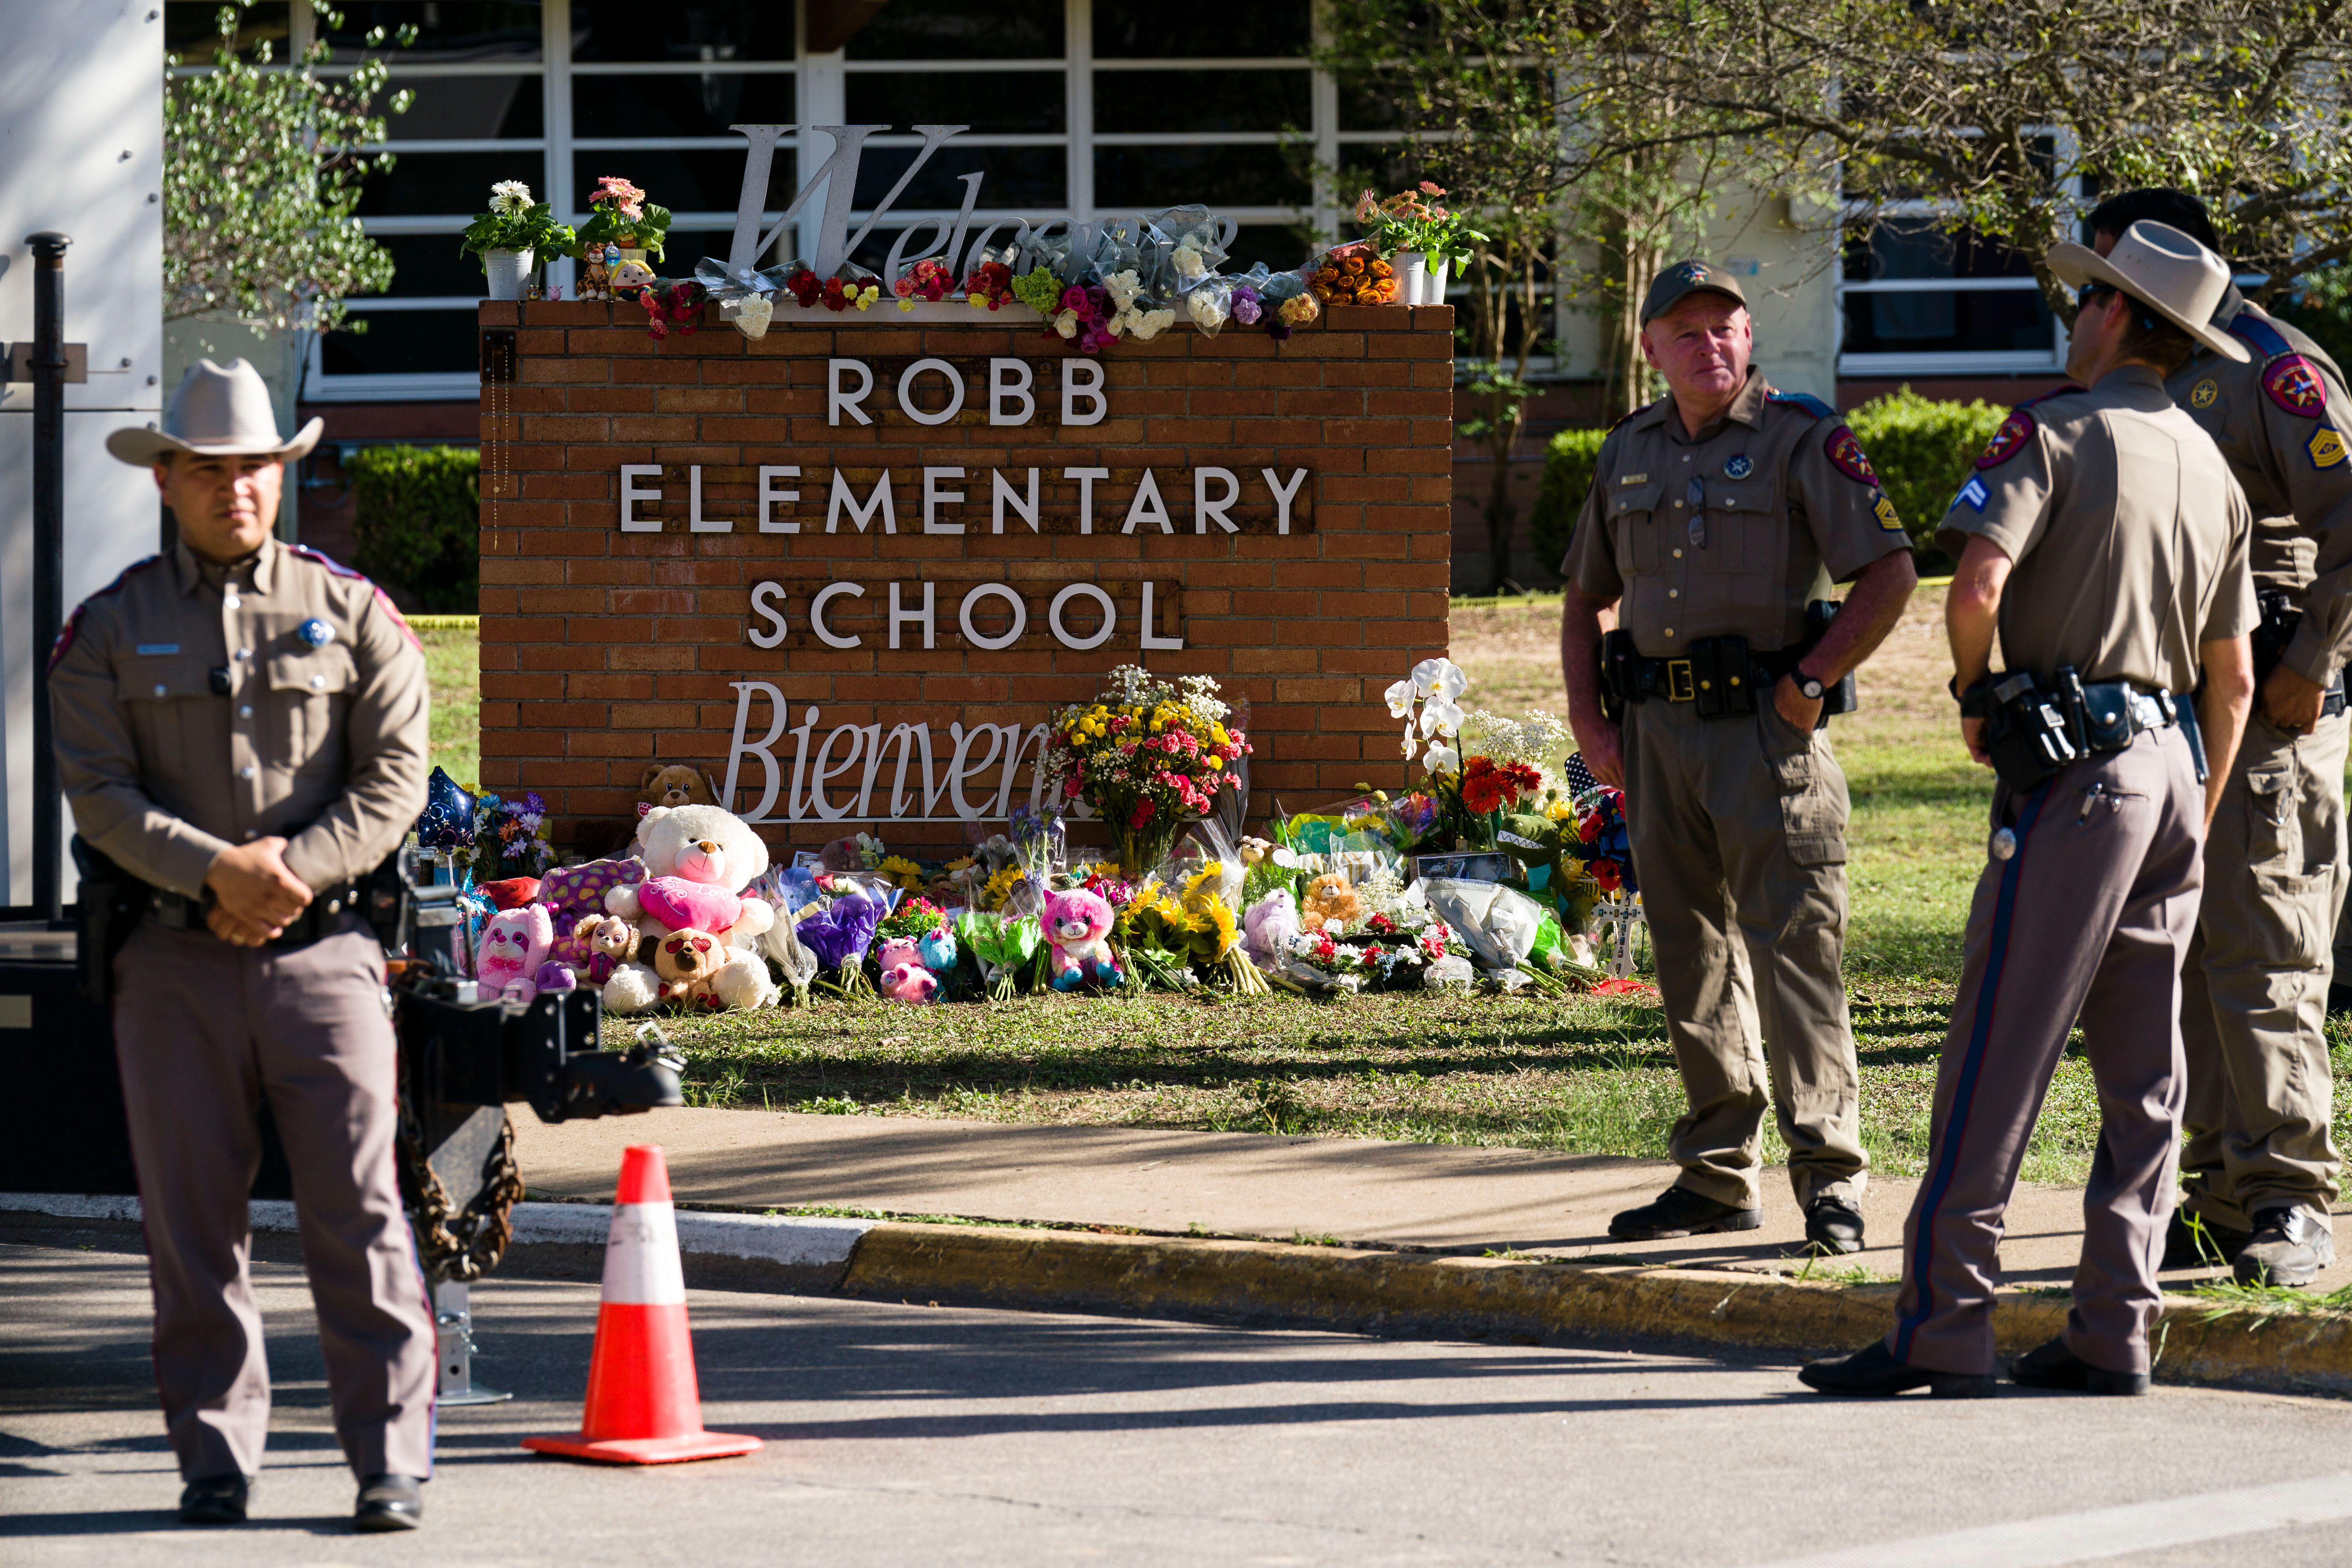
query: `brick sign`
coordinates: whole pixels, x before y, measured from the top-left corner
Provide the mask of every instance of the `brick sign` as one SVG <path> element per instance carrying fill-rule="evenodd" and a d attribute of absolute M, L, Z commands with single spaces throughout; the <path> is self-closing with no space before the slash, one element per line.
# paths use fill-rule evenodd
<path fill-rule="evenodd" d="M 749 342 L 719 321 L 656 341 L 634 304 L 482 304 L 484 331 L 514 331 L 513 379 L 483 391 L 482 783 L 493 790 L 539 789 L 562 822 L 623 816 L 653 763 L 705 766 L 775 844 L 806 846 L 862 828 L 909 845 L 947 843 L 1033 795 L 1046 721 L 1119 663 L 1215 678 L 1249 712 L 1254 816 L 1402 776 L 1382 690 L 1417 659 L 1444 651 L 1450 559 L 1452 310 L 1340 306 L 1281 344 L 1255 330 L 1179 331 L 1089 360 L 1045 334 L 1029 311 L 1016 324 L 957 305 L 838 315 L 782 303 L 765 339 Z"/>

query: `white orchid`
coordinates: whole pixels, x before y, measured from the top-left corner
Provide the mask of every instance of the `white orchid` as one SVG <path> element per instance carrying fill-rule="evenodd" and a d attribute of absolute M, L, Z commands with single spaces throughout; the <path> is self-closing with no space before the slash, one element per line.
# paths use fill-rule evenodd
<path fill-rule="evenodd" d="M 1433 773 L 1453 772 L 1460 766 L 1460 756 L 1454 748 L 1442 742 L 1432 745 L 1422 759 L 1424 768 Z"/>
<path fill-rule="evenodd" d="M 1418 694 L 1413 682 L 1408 679 L 1394 683 L 1383 692 L 1391 718 L 1409 719 L 1412 716 L 1414 703 Z"/>
<path fill-rule="evenodd" d="M 1463 710 L 1445 696 L 1433 696 L 1423 708 L 1424 732 L 1441 733 L 1450 737 L 1458 734 L 1465 717 Z"/>
<path fill-rule="evenodd" d="M 1424 660 L 1415 665 L 1412 671 L 1412 678 L 1418 693 L 1424 697 L 1440 696 L 1449 701 L 1459 697 L 1467 688 L 1468 679 L 1465 673 L 1450 660 L 1440 658 Z"/>
<path fill-rule="evenodd" d="M 532 199 L 529 185 L 524 182 L 510 180 L 494 183 L 489 204 L 492 211 L 499 213 L 518 213 L 526 210 L 531 204 Z"/>

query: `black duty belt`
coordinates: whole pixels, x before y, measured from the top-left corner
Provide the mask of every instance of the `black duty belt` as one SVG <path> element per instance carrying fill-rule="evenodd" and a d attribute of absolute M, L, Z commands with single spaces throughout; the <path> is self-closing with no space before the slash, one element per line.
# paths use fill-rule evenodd
<path fill-rule="evenodd" d="M 315 892 L 309 905 L 267 945 L 279 949 L 293 949 L 308 945 L 341 931 L 345 914 L 362 912 L 361 889 L 358 883 L 347 883 Z M 175 930 L 205 930 L 208 900 L 190 898 L 176 891 L 151 887 L 147 890 L 146 907 L 160 926 Z"/>
<path fill-rule="evenodd" d="M 2164 690 L 2143 689 L 2127 681 L 2082 682 L 2072 667 L 2062 667 L 2048 679 L 2026 670 L 1992 674 L 1958 695 L 1964 716 L 1987 720 L 1986 744 L 1997 773 L 2016 791 L 2030 791 L 2056 775 L 2066 765 L 2089 755 L 2123 751 L 2140 734 L 2179 725 L 2189 742 L 2200 784 L 2208 771 L 2190 700 Z"/>

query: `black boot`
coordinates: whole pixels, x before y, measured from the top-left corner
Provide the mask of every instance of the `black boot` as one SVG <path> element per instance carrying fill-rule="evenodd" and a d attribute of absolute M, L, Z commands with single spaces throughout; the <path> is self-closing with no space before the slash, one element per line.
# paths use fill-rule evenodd
<path fill-rule="evenodd" d="M 1974 1398 L 1992 1396 L 1995 1381 L 1990 1373 L 1961 1373 L 1914 1367 L 1896 1360 L 1882 1342 L 1875 1342 L 1846 1358 L 1810 1363 L 1799 1372 L 1801 1382 L 1823 1394 L 1853 1396 L 1890 1396 L 1925 1386 L 1936 1398 Z"/>
<path fill-rule="evenodd" d="M 183 1524 L 207 1525 L 245 1523 L 247 1517 L 251 1481 L 240 1473 L 191 1479 L 183 1489 L 177 1518 Z"/>
<path fill-rule="evenodd" d="M 2008 1370 L 2011 1380 L 2021 1386 L 2048 1390 L 2079 1391 L 2105 1395 L 2131 1396 L 2147 1394 L 2150 1383 L 2147 1373 L 2115 1373 L 2093 1365 L 2074 1353 L 2059 1337 L 2009 1363 Z"/>
<path fill-rule="evenodd" d="M 1849 1255 L 1864 1249 L 1864 1220 L 1859 1209 L 1840 1197 L 1824 1195 L 1814 1199 L 1806 1208 L 1804 1240 L 1787 1248 L 1788 1257 L 1822 1257 Z"/>
<path fill-rule="evenodd" d="M 2159 1267 L 2163 1270 L 2213 1268 L 2229 1266 L 2250 1241 L 2248 1233 L 2219 1226 L 2176 1207 L 2168 1224 L 2164 1252 Z"/>
<path fill-rule="evenodd" d="M 422 1511 L 421 1479 L 398 1475 L 380 1474 L 362 1479 L 353 1516 L 355 1530 L 363 1533 L 413 1530 L 420 1526 Z"/>
<path fill-rule="evenodd" d="M 1648 1240 L 1759 1228 L 1762 1222 L 1761 1210 L 1722 1204 L 1684 1187 L 1673 1186 L 1654 1202 L 1616 1215 L 1610 1223 L 1609 1235 L 1616 1239 Z"/>
<path fill-rule="evenodd" d="M 2232 1260 L 2234 1278 L 2241 1284 L 2301 1288 L 2311 1284 L 2336 1259 L 2331 1232 L 2310 1214 L 2297 1207 L 2284 1206 L 2262 1210 L 2255 1215 L 2255 1230 Z"/>

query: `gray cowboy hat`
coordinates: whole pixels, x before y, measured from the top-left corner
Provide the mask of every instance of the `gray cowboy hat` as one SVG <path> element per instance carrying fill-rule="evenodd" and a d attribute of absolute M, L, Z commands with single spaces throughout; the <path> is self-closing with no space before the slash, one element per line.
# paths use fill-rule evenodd
<path fill-rule="evenodd" d="M 2232 281 L 2226 263 L 2182 230 L 2145 219 L 2131 225 L 2104 258 L 2089 247 L 2063 242 L 2047 254 L 2051 272 L 2071 288 L 2095 282 L 2115 287 L 2158 313 L 2210 350 L 2236 362 L 2246 362 L 2252 355 L 2244 343 L 2210 324 Z"/>
<path fill-rule="evenodd" d="M 118 427 L 106 437 L 107 449 L 122 462 L 144 468 L 181 453 L 206 456 L 257 456 L 282 461 L 305 456 L 314 447 L 323 430 L 323 419 L 314 417 L 289 440 L 279 437 L 267 386 L 255 368 L 240 357 L 226 366 L 203 359 L 191 368 L 165 410 L 162 430 L 148 426 Z"/>

